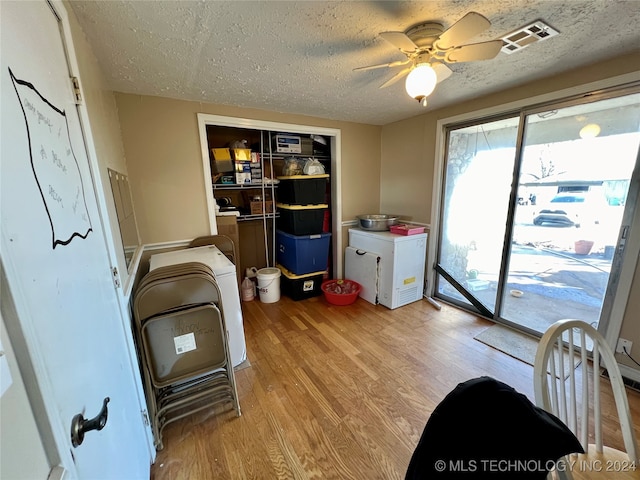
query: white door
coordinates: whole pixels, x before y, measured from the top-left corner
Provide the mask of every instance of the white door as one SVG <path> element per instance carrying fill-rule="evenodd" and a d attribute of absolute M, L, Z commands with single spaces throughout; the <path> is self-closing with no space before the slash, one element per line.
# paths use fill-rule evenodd
<path fill-rule="evenodd" d="M 47 434 L 43 436 L 53 463 L 59 462 L 72 478 L 132 479 L 149 477 L 150 459 L 143 419 L 136 391 L 137 372 L 131 362 L 117 294 L 111 275 L 109 258 L 81 128 L 74 100 L 59 20 L 47 2 L 2 2 L 0 6 L 1 30 L 0 106 L 1 110 L 1 174 L 0 178 L 1 244 L 0 254 L 19 321 L 17 325 L 26 344 L 35 373 L 34 377 L 43 400 Z M 86 433 L 82 444 L 74 448 L 71 439 L 72 418 L 78 413 L 89 419 L 99 414 L 105 397 L 109 397 L 107 422 L 103 429 Z"/>

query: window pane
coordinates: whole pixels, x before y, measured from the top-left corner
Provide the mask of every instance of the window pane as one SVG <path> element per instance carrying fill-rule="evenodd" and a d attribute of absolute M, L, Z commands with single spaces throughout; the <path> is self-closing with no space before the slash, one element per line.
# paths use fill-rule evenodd
<path fill-rule="evenodd" d="M 507 216 L 515 159 L 518 117 L 514 117 L 449 131 L 443 207 L 442 235 L 439 265 L 491 311 L 495 311 L 497 285 L 500 269 Z M 437 293 L 445 297 L 460 298 L 451 292 L 452 287 L 448 282 L 439 281 Z"/>
<path fill-rule="evenodd" d="M 563 318 L 579 318 L 596 325 L 599 321 L 607 287 L 631 176 L 638 155 L 640 110 L 640 95 L 636 94 L 534 114 L 527 116 L 518 189 L 518 196 L 526 200 L 517 206 L 506 287 L 501 317 L 529 329 L 541 333 L 552 323 Z M 523 292 L 516 297 L 510 294 L 513 290 Z"/>

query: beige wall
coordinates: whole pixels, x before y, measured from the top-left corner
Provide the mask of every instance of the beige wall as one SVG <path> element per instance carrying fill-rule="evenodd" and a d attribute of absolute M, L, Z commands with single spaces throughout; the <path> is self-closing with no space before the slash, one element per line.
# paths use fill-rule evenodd
<path fill-rule="evenodd" d="M 341 158 L 342 212 L 343 220 L 353 219 L 357 214 L 375 212 L 380 209 L 380 135 L 381 127 L 320 119 L 311 117 L 177 100 L 165 98 L 116 93 L 116 97 L 126 157 L 141 238 L 144 244 L 188 239 L 209 233 L 209 228 L 203 176 L 202 158 L 196 113 L 202 113 L 284 123 L 341 129 L 342 138 Z"/>
<path fill-rule="evenodd" d="M 72 9 L 67 7 L 79 69 L 83 99 L 89 118 L 89 125 L 99 167 L 99 174 L 108 214 L 108 224 L 105 228 L 110 230 L 115 246 L 119 271 L 121 272 L 121 280 L 125 280 L 127 269 L 114 201 L 107 169 L 112 169 L 126 175 L 128 175 L 114 94 L 107 86 L 104 75 L 91 48 L 88 43 L 85 36 L 76 19 Z"/>
<path fill-rule="evenodd" d="M 424 114 L 410 119 L 386 125 L 382 129 L 381 190 L 381 210 L 402 213 L 412 216 L 415 221 L 431 224 L 431 205 L 437 120 L 509 103 L 629 73 L 638 72 L 639 63 L 637 55 L 630 55 L 516 88 Z M 634 341 L 634 352 L 640 352 L 640 300 L 640 274 L 636 274 L 625 315 L 621 336 Z M 630 360 L 619 355 L 617 360 L 629 366 L 637 368 Z"/>
<path fill-rule="evenodd" d="M 619 337 L 627 339 L 633 342 L 631 353 L 635 360 L 640 361 L 640 331 L 640 262 L 637 262 L 630 293 L 624 314 L 622 326 Z M 625 355 L 621 354 L 615 354 L 618 362 L 636 370 L 640 371 L 640 367 Z M 637 204 L 636 209 L 640 208 Z"/>
<path fill-rule="evenodd" d="M 380 189 L 381 193 L 381 210 L 387 213 L 398 214 L 405 218 L 421 223 L 429 223 L 431 208 L 431 186 L 433 182 L 433 160 L 429 161 L 426 153 L 434 150 L 435 138 L 435 125 L 428 129 L 429 123 L 422 117 L 417 117 L 391 124 L 383 127 L 381 140 L 382 146 L 381 181 Z"/>

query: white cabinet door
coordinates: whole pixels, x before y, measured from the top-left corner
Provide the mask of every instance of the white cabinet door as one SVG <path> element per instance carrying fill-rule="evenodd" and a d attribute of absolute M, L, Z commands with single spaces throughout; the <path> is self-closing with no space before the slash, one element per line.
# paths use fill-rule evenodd
<path fill-rule="evenodd" d="M 0 3 L 1 33 L 0 105 L 1 111 L 1 257 L 19 321 L 12 328 L 24 339 L 34 371 L 33 377 L 42 396 L 44 414 L 52 437 L 44 436 L 54 463 L 59 461 L 71 478 L 149 478 L 150 458 L 136 385 L 137 368 L 131 361 L 117 293 L 111 278 L 110 264 L 83 136 L 76 108 L 59 20 L 47 2 L 4 2 Z M 81 445 L 73 448 L 70 436 L 72 419 L 78 413 L 89 419 L 99 413 L 106 397 L 110 397 L 107 422 L 102 430 L 88 432 Z"/>

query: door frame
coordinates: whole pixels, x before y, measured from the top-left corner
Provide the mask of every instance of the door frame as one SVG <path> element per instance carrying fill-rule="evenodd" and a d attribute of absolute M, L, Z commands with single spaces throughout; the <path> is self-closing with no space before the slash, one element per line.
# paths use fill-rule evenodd
<path fill-rule="evenodd" d="M 209 226 L 212 235 L 217 234 L 217 228 L 215 212 L 215 202 L 211 180 L 212 176 L 206 130 L 206 126 L 220 126 L 268 131 L 319 135 L 333 138 L 331 145 L 331 205 L 333 257 L 333 271 L 338 276 L 342 270 L 343 263 L 342 240 L 342 218 L 341 169 L 341 129 L 285 123 L 201 113 L 197 113 L 197 117 L 202 156 L 204 186 L 206 196 Z"/>
<path fill-rule="evenodd" d="M 600 90 L 619 87 L 640 81 L 640 72 L 635 72 L 589 83 L 487 108 L 437 120 L 436 133 L 434 171 L 432 191 L 431 234 L 434 239 L 440 239 L 443 183 L 446 155 L 446 129 L 449 125 L 458 124 L 476 119 L 503 115 L 511 111 L 528 110 L 539 104 L 564 101 L 571 97 L 588 94 Z M 612 300 L 611 312 L 607 321 L 603 323 L 602 332 L 610 346 L 614 348 L 621 329 L 625 308 L 630 291 L 637 260 L 640 252 L 640 227 L 639 221 L 640 196 L 635 205 L 636 217 L 629 227 L 629 237 L 626 244 L 625 257 L 631 260 L 622 265 L 615 296 Z M 428 244 L 427 292 L 429 297 L 433 297 L 435 293 L 435 281 L 437 273 L 435 269 L 439 242 L 433 241 Z"/>
<path fill-rule="evenodd" d="M 74 461 L 72 454 L 68 448 L 69 428 L 65 420 L 61 418 L 47 399 L 53 396 L 53 389 L 45 368 L 46 359 L 38 352 L 29 347 L 35 344 L 36 335 L 30 322 L 22 322 L 16 307 L 26 301 L 15 291 L 11 291 L 6 275 L 5 266 L 0 263 L 0 279 L 3 283 L 2 300 L 9 300 L 7 310 L 9 314 L 5 319 L 10 340 L 15 350 L 20 370 L 38 427 L 39 432 L 51 469 L 49 479 L 64 478 L 73 470 Z M 73 40 L 72 30 L 67 9 L 62 0 L 43 0 L 59 20 L 61 40 L 64 48 L 69 75 L 78 79 L 81 98 L 76 107 L 91 178 L 91 187 L 95 195 L 100 222 L 109 263 L 112 269 L 118 266 L 117 251 L 110 227 L 106 197 L 103 186 L 96 149 L 91 130 L 89 114 L 86 104 L 82 80 Z M 114 293 L 117 299 L 121 326 L 138 399 L 138 404 L 145 432 L 150 465 L 154 462 L 156 453 L 150 423 L 144 421 L 144 415 L 147 410 L 146 398 L 142 384 L 136 349 L 130 322 L 129 297 L 131 288 L 127 285 L 125 289 L 121 283 L 117 288 L 114 279 Z M 142 252 L 141 247 L 136 254 L 136 267 Z M 128 285 L 135 275 L 129 271 Z"/>

